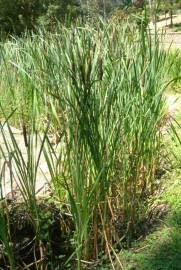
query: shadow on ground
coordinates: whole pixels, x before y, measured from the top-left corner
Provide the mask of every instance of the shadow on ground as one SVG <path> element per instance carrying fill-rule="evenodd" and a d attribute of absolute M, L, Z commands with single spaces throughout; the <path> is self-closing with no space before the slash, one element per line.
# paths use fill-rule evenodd
<path fill-rule="evenodd" d="M 181 204 L 180 209 L 174 213 L 173 212 L 169 214 L 165 222 L 163 222 L 161 226 L 158 230 L 148 237 L 142 246 L 138 248 L 133 253 L 127 252 L 126 257 L 126 261 L 130 261 L 125 268 L 125 270 L 181 270 Z"/>

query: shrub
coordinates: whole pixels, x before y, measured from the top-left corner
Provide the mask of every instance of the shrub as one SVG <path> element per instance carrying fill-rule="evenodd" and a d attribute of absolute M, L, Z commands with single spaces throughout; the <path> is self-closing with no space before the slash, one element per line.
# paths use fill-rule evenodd
<path fill-rule="evenodd" d="M 32 30 L 36 25 L 40 23 L 46 26 L 57 20 L 63 20 L 66 13 L 76 14 L 79 9 L 77 3 L 73 0 L 62 1 L 54 0 L 0 0 L 0 27 L 1 31 L 5 32 L 10 33 L 20 34 L 26 30 Z"/>

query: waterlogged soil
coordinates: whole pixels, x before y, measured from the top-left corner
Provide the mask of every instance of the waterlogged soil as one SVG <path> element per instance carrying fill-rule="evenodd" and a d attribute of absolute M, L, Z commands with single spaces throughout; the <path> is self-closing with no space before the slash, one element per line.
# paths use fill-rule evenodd
<path fill-rule="evenodd" d="M 28 213 L 26 207 L 22 204 L 13 205 L 12 202 L 8 205 L 9 211 L 9 220 L 11 247 L 12 247 L 14 263 L 17 270 L 24 269 L 34 270 L 41 269 L 39 270 L 67 269 L 65 263 L 71 255 L 73 251 L 71 242 L 73 232 L 74 230 L 71 216 L 65 214 L 67 213 L 59 210 L 56 206 L 45 201 L 42 201 L 38 206 L 41 213 L 39 218 L 40 230 L 38 235 L 36 229 L 31 221 L 31 217 Z M 6 270 L 10 269 L 8 259 L 2 245 L 0 245 L 0 269 Z M 39 237 L 42 241 L 38 240 Z"/>

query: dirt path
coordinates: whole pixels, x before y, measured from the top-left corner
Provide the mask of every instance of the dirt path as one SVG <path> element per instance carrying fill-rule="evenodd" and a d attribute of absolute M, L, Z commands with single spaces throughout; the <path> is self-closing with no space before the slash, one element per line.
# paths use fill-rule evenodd
<path fill-rule="evenodd" d="M 169 27 L 171 23 L 170 18 L 170 17 L 163 18 L 165 17 L 163 16 L 162 16 L 160 21 L 157 21 L 156 26 L 157 31 L 158 29 L 158 34 L 160 31 L 161 41 L 163 44 L 165 49 L 170 48 L 170 47 L 173 49 L 180 49 L 181 47 L 181 32 L 175 32 L 170 28 Z M 173 24 L 176 24 L 181 23 L 181 14 L 176 14 L 178 15 L 173 15 Z M 152 22 L 148 25 L 151 31 L 154 35 L 155 26 Z M 164 36 L 163 34 L 164 32 Z"/>
<path fill-rule="evenodd" d="M 171 20 L 170 16 L 161 16 L 159 22 L 158 20 L 156 24 L 157 28 L 157 29 L 161 29 L 167 27 L 169 27 L 171 24 Z M 181 23 L 181 14 L 175 14 L 177 15 L 173 15 L 173 24 L 177 24 Z M 153 29 L 154 29 L 154 27 L 153 23 L 150 23 L 150 28 Z"/>
<path fill-rule="evenodd" d="M 169 15 L 168 17 L 164 18 L 165 17 L 161 18 L 161 20 L 157 22 L 157 28 L 160 28 L 158 29 L 165 27 L 167 27 L 171 25 L 171 19 Z M 175 14 L 177 15 L 173 15 L 173 24 L 177 24 L 181 23 L 181 14 Z"/>
<path fill-rule="evenodd" d="M 166 100 L 168 109 L 168 113 L 172 116 L 176 116 L 179 112 L 181 103 L 181 95 L 177 94 L 178 95 L 169 95 L 167 93 L 166 97 Z"/>

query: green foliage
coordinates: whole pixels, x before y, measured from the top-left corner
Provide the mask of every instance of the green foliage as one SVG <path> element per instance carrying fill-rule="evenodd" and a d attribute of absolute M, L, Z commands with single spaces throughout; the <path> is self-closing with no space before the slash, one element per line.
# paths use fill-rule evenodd
<path fill-rule="evenodd" d="M 181 88 L 181 55 L 180 50 L 174 50 L 176 51 L 170 50 L 167 55 L 167 62 L 166 69 L 165 69 L 169 76 L 171 81 L 172 81 L 171 86 L 175 91 L 180 92 Z"/>
<path fill-rule="evenodd" d="M 133 23 L 116 24 L 113 20 L 109 23 L 100 21 L 96 29 L 89 24 L 79 27 L 73 25 L 69 28 L 60 26 L 56 33 L 41 32 L 26 39 L 17 39 L 5 44 L 2 50 L 4 60 L 1 67 L 2 83 L 7 87 L 1 87 L 10 93 L 12 103 L 20 112 L 29 111 L 29 120 L 35 115 L 32 109 L 36 109 L 36 121 L 42 114 L 46 122 L 48 117 L 52 119 L 59 136 L 60 143 L 59 150 L 55 151 L 47 138 L 48 143 L 44 151 L 45 156 L 52 179 L 53 193 L 59 202 L 64 201 L 69 205 L 75 229 L 74 238 L 74 256 L 76 253 L 78 264 L 77 269 L 81 269 L 81 259 L 96 258 L 103 249 L 110 255 L 110 243 L 120 236 L 127 239 L 129 245 L 134 235 L 136 224 L 145 215 L 145 197 L 154 191 L 154 176 L 159 157 L 161 135 L 159 131 L 163 115 L 162 104 L 162 95 L 165 88 L 164 79 L 164 73 L 165 53 L 160 50 L 158 41 L 150 42 L 142 22 L 138 26 Z M 35 186 L 38 163 L 33 150 L 36 146 L 32 132 L 29 136 L 30 143 L 27 154 L 28 163 L 22 166 L 21 157 L 17 146 L 11 135 L 15 147 L 9 151 L 14 153 L 23 197 L 28 206 L 36 204 Z M 121 219 L 116 209 L 124 210 Z M 116 227 L 120 222 L 122 227 L 119 231 Z M 15 115 L 21 120 L 23 113 Z M 24 103 L 19 104 L 19 96 Z M 95 253 L 90 247 L 94 245 Z"/>
<path fill-rule="evenodd" d="M 11 269 L 14 270 L 15 268 L 15 262 L 11 240 L 10 230 L 9 223 L 8 210 L 5 199 L 4 200 L 1 196 L 0 203 L 0 242 L 3 246 L 4 254 L 8 259 L 8 261 L 7 265 L 9 264 Z"/>
<path fill-rule="evenodd" d="M 124 251 L 121 254 L 121 258 L 124 258 L 125 264 L 125 269 L 146 270 L 144 269 L 153 270 L 169 270 L 171 269 L 176 270 L 180 270 L 180 264 L 181 256 L 179 251 L 181 248 L 181 213 L 180 209 L 181 201 L 181 187 L 180 170 L 177 163 L 177 166 L 163 178 L 164 192 L 159 199 L 159 203 L 168 204 L 170 208 L 167 216 L 161 219 L 161 224 L 156 228 L 154 230 L 151 234 L 147 236 L 145 240 L 135 243 L 134 247 L 129 251 Z"/>
<path fill-rule="evenodd" d="M 34 222 L 38 240 L 48 238 L 47 229 L 45 222 L 49 217 L 43 217 L 37 204 L 36 188 L 37 172 L 42 151 L 44 153 L 51 177 L 52 194 L 59 204 L 65 203 L 68 207 L 75 228 L 73 241 L 74 251 L 72 258 L 77 257 L 77 269 L 81 269 L 81 259 L 97 258 L 105 250 L 110 257 L 112 242 L 119 242 L 120 237 L 127 240 L 128 246 L 134 237 L 138 223 L 146 214 L 145 207 L 148 196 L 154 192 L 155 186 L 155 174 L 159 163 L 162 133 L 160 132 L 162 124 L 163 112 L 162 96 L 165 89 L 165 69 L 166 53 L 161 50 L 156 35 L 153 42 L 145 30 L 145 22 L 140 19 L 138 24 L 111 20 L 109 22 L 101 21 L 96 26 L 89 23 L 83 25 L 78 22 L 68 27 L 58 25 L 55 33 L 42 30 L 23 39 L 19 38 L 13 38 L 1 46 L 1 92 L 3 97 L 8 92 L 8 103 L 1 104 L 5 111 L 4 117 L 9 110 L 16 108 L 14 116 L 21 124 L 28 120 L 29 131 L 26 157 L 22 156 L 21 151 L 9 127 L 11 146 L 7 143 L 8 154 L 12 156 L 18 179 L 21 194 Z M 46 132 L 39 149 L 37 141 L 43 137 L 37 135 L 38 129 L 34 129 L 35 122 L 41 121 L 43 130 L 43 123 L 49 119 L 53 132 L 57 131 L 60 143 L 55 151 Z M 5 135 L 3 140 L 7 142 Z"/>
<path fill-rule="evenodd" d="M 66 18 L 72 19 L 76 18 L 80 15 L 85 15 L 85 19 L 95 17 L 99 15 L 106 17 L 110 14 L 116 9 L 131 6 L 132 0 L 94 0 L 90 1 L 84 0 L 23 0 L 0 0 L 0 28 L 1 32 L 10 33 L 20 34 L 27 30 L 33 30 L 38 27 L 42 26 L 51 29 L 56 25 L 58 21 L 64 22 Z M 134 1 L 135 10 L 136 8 L 144 6 L 144 0 Z"/>
<path fill-rule="evenodd" d="M 159 0 L 158 2 L 157 0 L 158 7 L 158 11 L 161 12 L 167 12 L 176 11 L 176 10 L 181 8 L 181 5 L 180 0 Z"/>
<path fill-rule="evenodd" d="M 66 14 L 74 15 L 78 13 L 78 6 L 76 1 L 72 0 L 61 1 L 57 0 L 0 0 L 0 29 L 5 32 L 19 34 L 26 30 L 30 30 L 34 29 L 37 25 L 42 24 L 46 26 L 56 22 L 56 20 L 60 20 L 60 21 L 64 20 Z"/>

